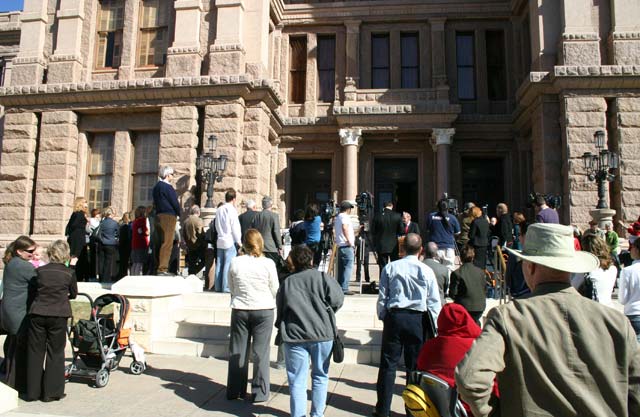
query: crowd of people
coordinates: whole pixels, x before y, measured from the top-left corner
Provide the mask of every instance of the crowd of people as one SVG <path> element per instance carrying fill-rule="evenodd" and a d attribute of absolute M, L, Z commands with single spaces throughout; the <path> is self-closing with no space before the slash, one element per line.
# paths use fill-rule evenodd
<path fill-rule="evenodd" d="M 626 416 L 640 415 L 640 237 L 640 220 L 630 227 L 630 259 L 625 258 L 611 223 L 592 224 L 583 232 L 576 227 L 560 225 L 557 212 L 542 199 L 537 199 L 535 221 L 529 223 L 522 212 L 511 213 L 506 203 L 499 203 L 494 219 L 473 203 L 467 203 L 458 218 L 443 199 L 420 227 L 408 213 L 397 213 L 391 201 L 372 217 L 369 229 L 380 268 L 376 312 L 383 325 L 374 417 L 389 417 L 399 361 L 403 358 L 408 383 L 413 370 L 428 372 L 456 387 L 469 413 L 475 416 L 499 415 Z M 6 250 L 0 325 L 8 334 L 5 349 L 5 379 L 28 399 L 50 401 L 64 397 L 64 353 L 66 319 L 72 314 L 68 301 L 77 295 L 76 277 L 111 281 L 128 274 L 174 275 L 175 248 L 185 247 L 188 273 L 203 273 L 205 289 L 229 293 L 231 306 L 227 400 L 248 399 L 256 404 L 270 399 L 270 342 L 274 327 L 289 385 L 291 416 L 307 416 L 307 379 L 311 371 L 311 416 L 320 417 L 325 412 L 331 359 L 338 358 L 335 317 L 349 291 L 355 257 L 356 235 L 350 215 L 355 206 L 343 200 L 332 224 L 324 225 L 315 203 L 295 212 L 289 230 L 292 246 L 285 260 L 278 216 L 272 209 L 272 198 L 264 197 L 260 212 L 252 200 L 245 201 L 245 212 L 238 213 L 235 190 L 228 190 L 206 232 L 197 206 L 192 206 L 183 222 L 178 221 L 181 211 L 171 180 L 174 170 L 162 166 L 154 193 L 154 208 L 140 207 L 117 223 L 110 207 L 89 216 L 86 201 L 78 198 L 67 228 L 67 241 L 54 241 L 44 253 L 32 239 L 22 235 Z M 495 246 L 508 253 L 507 278 L 512 301 L 491 310 L 483 323 L 488 287 Z M 329 227 L 334 233 L 337 266 L 335 279 L 320 269 L 322 230 Z M 610 307 L 619 275 L 619 300 L 624 306 L 625 317 Z M 253 361 L 253 376 L 249 378 L 249 361 Z"/>

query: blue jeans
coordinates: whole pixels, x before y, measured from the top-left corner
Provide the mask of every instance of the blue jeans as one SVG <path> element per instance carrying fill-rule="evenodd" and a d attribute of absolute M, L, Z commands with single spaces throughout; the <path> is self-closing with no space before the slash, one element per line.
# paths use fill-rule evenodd
<path fill-rule="evenodd" d="M 636 334 L 638 342 L 640 343 L 640 315 L 634 315 L 630 316 L 627 316 Z"/>
<path fill-rule="evenodd" d="M 231 247 L 226 249 L 217 248 L 217 258 L 215 268 L 215 288 L 214 288 L 216 292 L 224 292 L 229 293 L 228 282 L 228 273 L 231 261 L 237 254 L 237 251 L 235 245 Z"/>
<path fill-rule="evenodd" d="M 290 411 L 291 417 L 306 417 L 307 395 L 307 378 L 309 366 L 309 359 L 311 359 L 312 387 L 312 396 L 311 417 L 322 417 L 326 406 L 328 383 L 328 374 L 333 341 L 318 342 L 284 343 L 285 361 L 290 393 Z"/>
<path fill-rule="evenodd" d="M 338 283 L 341 285 L 343 292 L 347 292 L 349 289 L 349 283 L 353 267 L 354 261 L 354 251 L 352 247 L 338 247 Z"/>

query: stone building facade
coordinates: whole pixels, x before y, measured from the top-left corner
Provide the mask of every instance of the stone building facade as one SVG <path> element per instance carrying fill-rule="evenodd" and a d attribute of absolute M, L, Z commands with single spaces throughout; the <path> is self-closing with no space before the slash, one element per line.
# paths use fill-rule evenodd
<path fill-rule="evenodd" d="M 0 242 L 25 233 L 42 240 L 62 235 L 75 197 L 86 196 L 94 208 L 109 204 L 119 213 L 148 202 L 158 165 L 170 164 L 177 170 L 176 183 L 182 206 L 203 202 L 195 156 L 207 151 L 209 134 L 218 136 L 216 153 L 228 155 L 229 163 L 222 182 L 216 184 L 215 202 L 221 201 L 224 190 L 233 186 L 242 200 L 271 195 L 283 220 L 310 201 L 351 199 L 364 190 L 372 192 L 377 205 L 390 198 L 420 221 L 445 191 L 462 201 L 495 204 L 504 200 L 516 209 L 524 208 L 529 192 L 556 193 L 565 199 L 560 216 L 565 223 L 585 224 L 597 200 L 595 184 L 588 182 L 579 156 L 594 149 L 593 133 L 605 129 L 609 147 L 619 152 L 623 160 L 619 176 L 608 191 L 611 204 L 626 221 L 640 215 L 640 7 L 637 0 L 357 0 L 336 2 L 327 0 L 25 0 L 22 13 L 0 15 L 0 60 L 11 69 L 0 92 L 0 103 L 5 109 L 0 170 Z M 5 34 L 20 32 L 18 54 L 2 61 Z"/>

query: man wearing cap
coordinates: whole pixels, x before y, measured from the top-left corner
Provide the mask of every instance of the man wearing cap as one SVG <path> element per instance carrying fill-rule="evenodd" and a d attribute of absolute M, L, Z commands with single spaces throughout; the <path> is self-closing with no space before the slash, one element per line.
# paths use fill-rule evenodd
<path fill-rule="evenodd" d="M 335 242 L 337 247 L 338 267 L 337 279 L 341 286 L 344 294 L 349 295 L 354 294 L 349 289 L 349 282 L 354 262 L 355 235 L 352 224 L 350 214 L 354 204 L 345 199 L 340 205 L 340 214 L 335 218 L 334 225 L 334 230 Z"/>
<path fill-rule="evenodd" d="M 567 226 L 537 223 L 528 228 L 523 251 L 508 250 L 522 260 L 525 280 L 532 291 L 532 295 L 495 308 L 490 311 L 482 334 L 457 368 L 455 377 L 458 390 L 463 400 L 470 405 L 474 416 L 488 416 L 496 406 L 491 394 L 493 382 L 497 375 L 500 392 L 500 415 L 509 417 L 540 416 L 584 417 L 609 416 L 623 417 L 640 415 L 640 349 L 633 329 L 625 316 L 608 307 L 581 296 L 570 284 L 570 273 L 587 273 L 597 268 L 600 262 L 593 254 L 574 250 L 572 229 Z"/>
<path fill-rule="evenodd" d="M 261 234 L 264 242 L 264 256 L 274 261 L 274 262 L 277 267 L 282 263 L 280 254 L 282 245 L 280 231 L 279 218 L 277 214 L 271 210 L 272 206 L 272 199 L 266 195 L 262 200 L 262 206 L 263 210 L 255 215 L 251 227 L 258 230 Z"/>

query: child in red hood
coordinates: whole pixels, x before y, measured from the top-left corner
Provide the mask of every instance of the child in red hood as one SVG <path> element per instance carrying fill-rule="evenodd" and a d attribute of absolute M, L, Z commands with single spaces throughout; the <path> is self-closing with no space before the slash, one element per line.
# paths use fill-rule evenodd
<path fill-rule="evenodd" d="M 442 309 L 437 320 L 438 336 L 425 342 L 420 351 L 417 362 L 417 370 L 428 372 L 446 381 L 451 387 L 455 387 L 454 372 L 457 364 L 461 361 L 476 339 L 481 333 L 481 329 L 463 306 L 455 303 L 448 303 Z M 494 383 L 494 393 L 497 397 L 497 385 Z M 470 410 L 465 403 L 464 405 L 470 415 Z"/>

